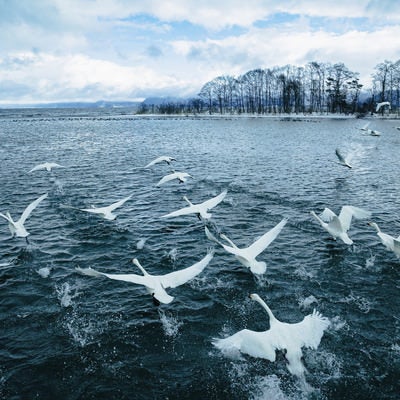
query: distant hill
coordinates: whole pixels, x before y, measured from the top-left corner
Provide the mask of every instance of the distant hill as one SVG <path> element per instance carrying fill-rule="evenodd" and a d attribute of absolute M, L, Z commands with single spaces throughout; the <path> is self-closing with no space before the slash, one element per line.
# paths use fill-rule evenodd
<path fill-rule="evenodd" d="M 131 107 L 135 108 L 139 106 L 142 102 L 134 101 L 110 101 L 100 100 L 95 102 L 56 102 L 46 103 L 24 104 L 11 104 L 4 106 L 0 106 L 0 108 L 110 108 Z"/>

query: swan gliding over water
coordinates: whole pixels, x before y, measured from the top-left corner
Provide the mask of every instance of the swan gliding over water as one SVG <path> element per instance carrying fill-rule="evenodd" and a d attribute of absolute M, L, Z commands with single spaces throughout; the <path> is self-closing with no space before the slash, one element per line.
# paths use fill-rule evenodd
<path fill-rule="evenodd" d="M 48 194 L 46 193 L 28 205 L 22 214 L 18 221 L 14 221 L 8 211 L 5 215 L 0 212 L 0 216 L 7 220 L 9 222 L 8 226 L 13 237 L 23 237 L 27 238 L 29 234 L 25 228 L 24 224 L 26 220 L 30 215 L 34 209 L 38 206 L 40 202 L 47 198 Z"/>
<path fill-rule="evenodd" d="M 330 324 L 329 319 L 323 316 L 318 312 L 314 310 L 312 314 L 305 316 L 301 322 L 297 323 L 287 323 L 279 321 L 273 314 L 271 310 L 258 294 L 251 294 L 250 298 L 260 304 L 267 312 L 269 317 L 270 329 L 266 331 L 260 332 L 244 329 L 227 338 L 217 339 L 213 339 L 213 345 L 222 351 L 228 353 L 234 351 L 239 351 L 254 357 L 267 359 L 273 363 L 276 359 L 276 350 L 286 350 L 285 356 L 288 362 L 287 367 L 290 373 L 300 377 L 304 376 L 305 368 L 301 360 L 302 354 L 302 347 L 317 349 L 319 345 L 324 332 Z"/>
<path fill-rule="evenodd" d="M 64 205 L 62 206 L 65 208 L 69 208 L 77 210 L 95 214 L 99 215 L 105 219 L 108 220 L 115 220 L 118 216 L 112 213 L 115 209 L 116 209 L 121 206 L 133 196 L 131 195 L 118 201 L 108 206 L 104 207 L 97 207 L 97 208 L 92 205 L 91 208 L 80 208 Z"/>
<path fill-rule="evenodd" d="M 189 205 L 189 206 L 170 213 L 162 216 L 164 218 L 174 217 L 179 216 L 191 214 L 197 214 L 200 219 L 206 220 L 210 219 L 212 215 L 209 211 L 216 206 L 226 197 L 227 191 L 225 190 L 217 196 L 208 200 L 198 204 L 192 204 L 185 195 L 183 198 Z"/>
<path fill-rule="evenodd" d="M 400 259 L 400 235 L 398 238 L 394 238 L 394 237 L 388 234 L 382 232 L 377 224 L 373 222 L 368 222 L 369 225 L 376 229 L 378 237 L 379 237 L 383 245 L 389 250 L 395 253 L 397 257 L 399 257 Z"/>
<path fill-rule="evenodd" d="M 267 248 L 278 235 L 287 222 L 287 218 L 285 218 L 273 228 L 258 239 L 251 245 L 245 248 L 238 248 L 229 238 L 222 234 L 219 236 L 230 244 L 229 246 L 221 242 L 213 236 L 207 227 L 205 227 L 206 236 L 211 240 L 219 244 L 228 252 L 234 255 L 243 265 L 251 270 L 255 274 L 263 274 L 266 270 L 266 263 L 262 261 L 257 261 L 256 257 Z"/>
<path fill-rule="evenodd" d="M 345 243 L 350 245 L 354 242 L 348 237 L 347 231 L 349 230 L 352 218 L 353 217 L 357 219 L 362 219 L 371 217 L 371 213 L 363 209 L 351 206 L 343 206 L 338 217 L 333 211 L 326 207 L 319 217 L 313 210 L 311 213 L 317 220 L 326 231 L 331 234 L 334 239 L 339 238 Z"/>
<path fill-rule="evenodd" d="M 176 161 L 176 159 L 172 157 L 166 156 L 161 156 L 152 161 L 143 168 L 148 168 L 156 164 L 164 162 L 170 165 L 172 161 Z"/>
<path fill-rule="evenodd" d="M 346 157 L 345 157 L 340 153 L 339 149 L 336 149 L 335 151 L 337 158 L 338 156 L 339 161 L 338 163 L 351 169 L 352 167 L 349 163 Z"/>
<path fill-rule="evenodd" d="M 34 171 L 41 170 L 45 170 L 49 172 L 54 168 L 61 168 L 65 167 L 57 163 L 51 162 L 45 162 L 45 163 L 37 165 L 29 171 L 29 173 Z"/>
<path fill-rule="evenodd" d="M 133 259 L 133 263 L 140 269 L 143 274 L 143 276 L 135 274 L 108 274 L 97 271 L 89 267 L 84 269 L 78 267 L 76 269 L 79 273 L 90 276 L 104 276 L 110 279 L 123 281 L 137 284 L 145 286 L 148 292 L 152 295 L 154 303 L 158 306 L 160 303 L 169 304 L 174 298 L 167 293 L 165 289 L 174 288 L 183 284 L 200 274 L 209 263 L 213 257 L 213 253 L 209 252 L 202 260 L 187 268 L 176 271 L 163 275 L 151 275 L 143 268 L 137 259 Z"/>
<path fill-rule="evenodd" d="M 185 172 L 174 172 L 170 174 L 165 176 L 158 182 L 156 186 L 160 186 L 165 183 L 170 181 L 176 179 L 180 182 L 178 183 L 183 183 L 188 179 L 186 178 L 192 177 L 191 175 Z"/>

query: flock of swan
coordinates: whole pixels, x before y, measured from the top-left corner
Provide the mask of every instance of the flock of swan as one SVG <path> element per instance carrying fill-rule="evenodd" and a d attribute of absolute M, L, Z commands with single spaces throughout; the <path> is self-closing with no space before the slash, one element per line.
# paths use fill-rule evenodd
<path fill-rule="evenodd" d="M 189 205 L 164 215 L 160 218 L 171 218 L 194 214 L 204 225 L 205 237 L 215 245 L 201 260 L 190 266 L 164 275 L 154 275 L 149 273 L 135 257 L 132 261 L 142 274 L 110 274 L 90 268 L 75 268 L 78 273 L 92 277 L 103 277 L 113 280 L 124 281 L 144 286 L 156 305 L 171 303 L 174 298 L 166 291 L 184 284 L 202 273 L 214 257 L 216 245 L 232 255 L 253 274 L 260 275 L 266 273 L 266 263 L 257 259 L 278 236 L 287 223 L 287 219 L 283 218 L 279 223 L 260 237 L 247 247 L 239 248 L 232 240 L 222 233 L 211 233 L 209 222 L 212 217 L 211 211 L 225 199 L 228 191 L 224 190 L 216 196 L 197 204 L 192 203 L 186 196 L 182 199 Z M 260 304 L 267 313 L 269 320 L 269 329 L 260 333 L 246 328 L 226 338 L 214 338 L 212 344 L 226 354 L 239 352 L 255 357 L 266 359 L 272 362 L 276 361 L 276 350 L 284 351 L 289 372 L 302 379 L 306 370 L 302 362 L 302 348 L 317 349 L 325 331 L 330 325 L 330 320 L 315 310 L 310 314 L 305 316 L 301 322 L 295 323 L 280 322 L 263 299 L 258 294 L 254 293 L 249 297 Z M 326 232 L 334 239 L 339 239 L 348 245 L 354 244 L 348 233 L 353 219 L 371 219 L 371 212 L 345 204 L 337 215 L 327 207 L 319 215 L 311 210 L 311 214 Z M 7 221 L 12 236 L 28 239 L 29 233 L 25 227 L 25 223 L 34 210 L 48 197 L 47 192 L 30 203 L 25 209 L 19 219 L 15 221 L 8 211 L 0 216 Z M 102 207 L 79 208 L 65 205 L 63 207 L 96 215 L 110 221 L 116 218 L 115 210 L 123 206 L 134 195 L 130 195 L 110 205 Z M 375 229 L 383 245 L 400 257 L 400 236 L 396 238 L 382 232 L 375 222 L 369 221 L 369 225 Z M 174 180 L 183 184 L 191 175 L 185 172 L 173 172 L 163 177 L 157 184 L 158 187 Z M 152 168 L 158 164 L 164 163 L 169 166 L 177 159 L 167 156 L 160 156 L 142 168 Z M 31 169 L 29 173 L 42 170 L 51 171 L 55 168 L 63 168 L 61 164 L 45 162 Z M 340 164 L 348 168 L 353 168 L 337 148 L 336 153 Z"/>

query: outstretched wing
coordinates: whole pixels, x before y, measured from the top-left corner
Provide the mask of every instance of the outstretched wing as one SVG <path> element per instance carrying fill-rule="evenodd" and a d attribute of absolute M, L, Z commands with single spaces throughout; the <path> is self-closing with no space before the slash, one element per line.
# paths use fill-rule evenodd
<path fill-rule="evenodd" d="M 272 242 L 278 235 L 281 231 L 287 222 L 287 218 L 283 218 L 281 222 L 276 225 L 276 226 L 266 233 L 250 246 L 248 247 L 248 251 L 254 258 L 269 246 Z"/>
<path fill-rule="evenodd" d="M 30 204 L 26 208 L 22 214 L 19 220 L 23 225 L 25 221 L 29 216 L 34 209 L 38 206 L 40 202 L 46 198 L 47 198 L 48 194 L 47 193 L 41 196 Z"/>
<path fill-rule="evenodd" d="M 287 328 L 290 332 L 291 337 L 293 338 L 293 342 L 299 343 L 302 346 L 308 347 L 316 350 L 320 343 L 322 337 L 325 330 L 329 327 L 330 323 L 329 319 L 323 316 L 317 311 L 314 309 L 312 314 L 306 315 L 301 322 L 292 324 L 286 324 Z"/>
<path fill-rule="evenodd" d="M 157 186 L 159 186 L 167 182 L 177 178 L 177 173 L 173 173 L 168 175 L 167 175 L 162 178 L 157 184 Z"/>
<path fill-rule="evenodd" d="M 350 228 L 351 221 L 353 216 L 357 219 L 371 218 L 371 214 L 370 212 L 357 207 L 349 206 L 343 206 L 339 215 L 339 219 L 343 227 L 346 231 Z"/>
<path fill-rule="evenodd" d="M 129 282 L 138 284 L 147 286 L 146 285 L 148 279 L 144 276 L 142 276 L 134 274 L 109 274 L 100 272 L 89 267 L 90 268 L 81 268 L 77 267 L 76 270 L 80 273 L 84 275 L 97 277 L 102 276 L 104 276 L 110 279 Z"/>
<path fill-rule="evenodd" d="M 227 193 L 227 191 L 225 190 L 217 196 L 202 203 L 201 202 L 201 206 L 207 208 L 205 209 L 209 210 L 218 205 L 225 197 Z"/>
<path fill-rule="evenodd" d="M 107 207 L 105 207 L 112 211 L 121 206 L 133 196 L 131 195 L 114 203 Z"/>
<path fill-rule="evenodd" d="M 233 352 L 236 350 L 254 357 L 267 359 L 272 362 L 274 362 L 276 358 L 275 346 L 268 338 L 268 332 L 256 332 L 248 329 L 244 329 L 227 338 L 217 339 L 213 340 L 212 344 L 223 352 L 228 354 Z"/>
<path fill-rule="evenodd" d="M 11 223 L 11 222 L 10 218 L 2 213 L 0 213 L 0 216 L 5 219 L 9 222 Z"/>
<path fill-rule="evenodd" d="M 210 252 L 201 260 L 195 264 L 190 267 L 161 276 L 158 277 L 161 283 L 164 288 L 170 288 L 168 287 L 174 288 L 183 284 L 192 279 L 203 271 L 204 269 L 209 263 L 213 257 L 213 253 Z"/>
<path fill-rule="evenodd" d="M 325 208 L 323 212 L 320 215 L 320 219 L 321 217 L 322 221 L 329 223 L 335 217 L 337 217 L 335 213 L 328 208 Z"/>
<path fill-rule="evenodd" d="M 162 216 L 162 218 L 176 217 L 177 216 L 186 215 L 198 212 L 195 207 L 191 206 L 188 206 L 170 213 Z"/>

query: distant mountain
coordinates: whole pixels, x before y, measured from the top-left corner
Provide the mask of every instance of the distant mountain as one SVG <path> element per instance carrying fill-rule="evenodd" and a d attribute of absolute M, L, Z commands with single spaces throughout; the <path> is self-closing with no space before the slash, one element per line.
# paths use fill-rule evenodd
<path fill-rule="evenodd" d="M 159 105 L 171 103 L 177 104 L 175 103 L 185 103 L 189 100 L 187 98 L 183 98 L 177 97 L 167 96 L 169 97 L 150 97 L 145 99 L 141 104 L 148 105 Z"/>

